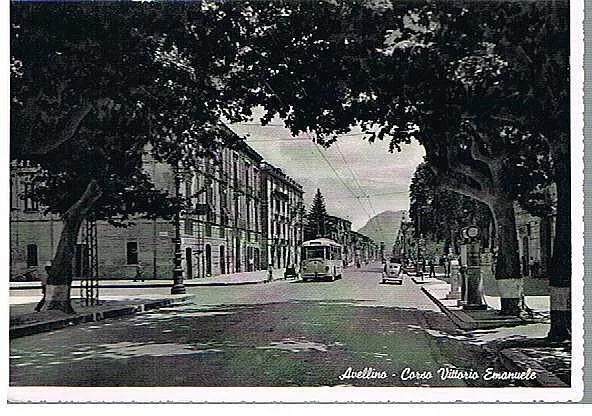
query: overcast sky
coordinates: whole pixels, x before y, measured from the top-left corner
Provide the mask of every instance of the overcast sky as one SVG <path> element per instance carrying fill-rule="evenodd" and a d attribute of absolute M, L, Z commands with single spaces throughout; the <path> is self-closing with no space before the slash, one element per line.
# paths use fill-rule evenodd
<path fill-rule="evenodd" d="M 324 196 L 328 214 L 352 220 L 352 230 L 358 230 L 374 215 L 387 210 L 408 210 L 409 205 L 408 196 L 409 183 L 417 165 L 423 160 L 424 149 L 416 143 L 402 146 L 402 152 L 388 153 L 388 142 L 369 143 L 363 140 L 360 134 L 353 133 L 342 137 L 327 150 L 316 145 L 306 136 L 293 137 L 279 119 L 264 127 L 260 126 L 258 121 L 230 125 L 233 131 L 242 136 L 247 136 L 247 142 L 270 163 L 279 168 L 302 185 L 305 192 L 304 200 L 308 212 L 317 187 Z"/>

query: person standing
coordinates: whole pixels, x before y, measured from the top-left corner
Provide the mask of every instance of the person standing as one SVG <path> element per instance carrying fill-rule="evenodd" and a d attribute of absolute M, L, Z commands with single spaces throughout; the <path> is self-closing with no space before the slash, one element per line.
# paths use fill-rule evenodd
<path fill-rule="evenodd" d="M 432 257 L 429 261 L 429 278 L 434 278 L 436 277 L 435 272 L 435 266 L 433 258 Z"/>

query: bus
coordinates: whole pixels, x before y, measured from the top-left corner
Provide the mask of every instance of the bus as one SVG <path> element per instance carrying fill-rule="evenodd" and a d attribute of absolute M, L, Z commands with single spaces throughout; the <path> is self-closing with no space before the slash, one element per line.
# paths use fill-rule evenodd
<path fill-rule="evenodd" d="M 314 280 L 322 280 L 333 281 L 337 279 L 341 279 L 343 271 L 342 246 L 331 239 L 323 238 L 318 238 L 303 242 L 301 248 L 301 263 L 300 268 L 301 276 L 303 281 Z"/>

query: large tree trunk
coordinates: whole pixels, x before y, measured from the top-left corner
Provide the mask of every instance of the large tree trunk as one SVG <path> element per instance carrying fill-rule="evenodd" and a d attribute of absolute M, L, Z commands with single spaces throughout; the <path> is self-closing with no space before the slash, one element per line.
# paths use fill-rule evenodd
<path fill-rule="evenodd" d="M 548 336 L 548 340 L 560 342 L 571 338 L 571 281 L 572 271 L 571 256 L 572 252 L 571 243 L 571 198 L 570 189 L 571 185 L 569 164 L 567 156 L 555 161 L 555 178 L 557 189 L 557 213 L 553 251 L 549 268 L 550 282 L 551 320 L 551 326 Z M 554 158 L 558 157 L 555 153 Z"/>
<path fill-rule="evenodd" d="M 74 251 L 80 227 L 88 212 L 100 197 L 102 193 L 100 188 L 96 181 L 92 180 L 87 186 L 86 190 L 80 198 L 63 216 L 63 228 L 55 255 L 51 266 L 48 271 L 48 277 L 46 291 L 46 306 L 47 310 L 60 310 L 67 313 L 74 313 L 71 303 L 70 296 L 70 292 L 72 280 L 72 260 L 74 256 Z"/>
<path fill-rule="evenodd" d="M 497 197 L 492 199 L 490 206 L 493 216 L 495 227 L 496 241 L 498 250 L 495 266 L 495 275 L 501 299 L 501 314 L 518 316 L 521 311 L 521 302 L 523 295 L 523 281 L 520 272 L 515 216 L 513 202 L 510 198 Z"/>

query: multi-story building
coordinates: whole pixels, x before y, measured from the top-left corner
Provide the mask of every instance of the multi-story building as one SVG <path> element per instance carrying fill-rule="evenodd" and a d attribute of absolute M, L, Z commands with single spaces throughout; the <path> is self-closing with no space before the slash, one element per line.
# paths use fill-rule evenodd
<path fill-rule="evenodd" d="M 182 253 L 182 267 L 186 279 L 265 269 L 271 263 L 276 269 L 299 263 L 298 246 L 302 240 L 303 188 L 277 168 L 263 161 L 262 157 L 242 140 L 234 145 L 220 150 L 218 164 L 205 158 L 190 170 L 178 170 L 168 164 L 154 160 L 149 149 L 145 149 L 143 160 L 144 169 L 151 177 L 156 187 L 184 197 L 188 204 L 180 215 L 180 230 Z M 140 267 L 144 278 L 170 278 L 173 268 L 175 225 L 169 220 L 135 218 L 132 225 L 125 228 L 115 227 L 104 221 L 96 221 L 96 242 L 98 257 L 98 276 L 103 277 L 135 277 Z M 51 262 L 61 233 L 62 223 L 58 216 L 44 214 L 29 196 L 32 188 L 31 180 L 37 167 L 22 163 L 11 168 L 11 274 L 19 274 L 36 267 L 40 269 Z M 74 277 L 83 275 L 86 247 L 83 225 L 78 241 L 74 263 Z"/>
<path fill-rule="evenodd" d="M 350 243 L 353 248 L 352 253 L 352 261 L 355 263 L 362 263 L 374 260 L 376 260 L 379 253 L 379 247 L 373 240 L 366 236 L 358 232 L 354 231 L 350 231 Z"/>
<path fill-rule="evenodd" d="M 549 265 L 553 248 L 553 242 L 555 234 L 555 212 L 550 212 L 549 215 L 542 217 L 537 217 L 530 214 L 523 209 L 516 203 L 514 207 L 521 267 L 522 275 L 526 276 L 530 275 L 535 277 L 548 276 Z M 556 200 L 556 189 L 554 185 L 546 189 L 546 197 L 551 205 L 550 201 Z"/>
<path fill-rule="evenodd" d="M 232 148 L 228 147 L 220 150 L 218 163 L 205 158 L 189 170 L 178 170 L 165 163 L 155 161 L 147 150 L 144 156 L 144 166 L 157 187 L 181 196 L 188 202 L 180 215 L 180 228 L 182 255 L 182 267 L 187 279 L 247 271 L 255 271 L 265 267 L 265 263 L 260 261 L 265 242 L 261 237 L 259 174 L 259 167 L 262 157 L 244 142 L 240 142 Z M 105 230 L 99 233 L 99 251 L 105 259 L 113 259 L 109 265 L 104 264 L 104 272 L 111 274 L 119 274 L 129 266 L 135 268 L 139 262 L 145 270 L 145 275 L 156 277 L 169 275 L 175 248 L 172 239 L 175 234 L 174 225 L 168 221 L 160 220 L 143 221 L 137 220 L 136 225 L 124 230 Z M 111 248 L 119 246 L 125 241 L 126 256 L 118 258 Z"/>
<path fill-rule="evenodd" d="M 45 214 L 42 207 L 31 197 L 35 185 L 33 180 L 38 171 L 38 167 L 28 162 L 12 162 L 10 168 L 11 187 L 10 192 L 10 270 L 11 276 L 22 275 L 27 271 L 36 270 L 43 273 L 43 267 L 51 262 L 62 231 L 62 223 L 58 215 L 50 214 Z"/>
<path fill-rule="evenodd" d="M 263 237 L 266 241 L 265 261 L 275 269 L 298 265 L 300 261 L 300 254 L 298 249 L 303 240 L 303 225 L 304 207 L 302 186 L 289 177 L 280 169 L 266 162 L 262 162 L 260 166 L 261 174 L 261 181 L 262 205 L 261 216 L 264 220 L 262 226 Z"/>
<path fill-rule="evenodd" d="M 351 260 L 352 247 L 351 246 L 351 221 L 336 216 L 326 215 L 326 221 L 327 237 L 337 242 L 343 246 L 343 259 L 345 260 L 345 264 L 349 264 Z"/>

